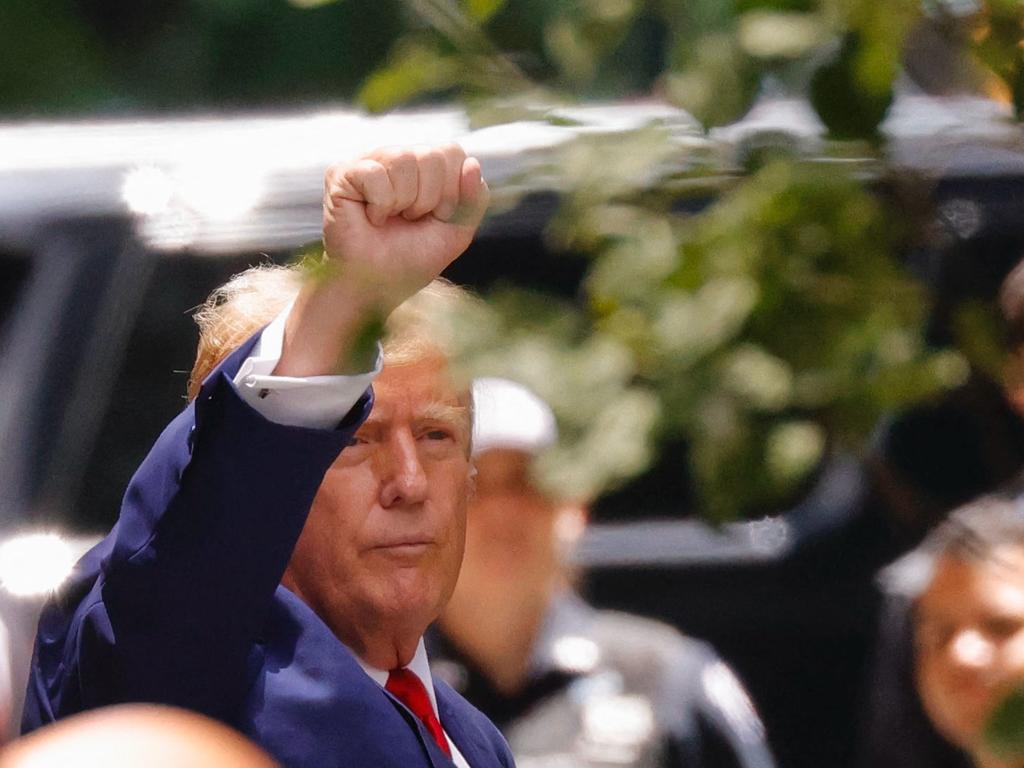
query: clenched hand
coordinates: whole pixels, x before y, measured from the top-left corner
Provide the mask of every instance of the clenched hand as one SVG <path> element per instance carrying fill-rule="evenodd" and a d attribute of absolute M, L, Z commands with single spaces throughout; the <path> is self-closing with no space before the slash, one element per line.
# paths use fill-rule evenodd
<path fill-rule="evenodd" d="M 367 321 L 386 317 L 392 310 L 432 280 L 468 247 L 488 205 L 489 191 L 482 177 L 479 162 L 455 144 L 437 147 L 379 149 L 356 161 L 332 165 L 326 172 L 323 211 L 323 237 L 327 269 L 319 280 L 312 281 L 303 289 L 288 319 L 283 353 L 275 374 L 301 376 L 346 372 L 346 352 Z"/>

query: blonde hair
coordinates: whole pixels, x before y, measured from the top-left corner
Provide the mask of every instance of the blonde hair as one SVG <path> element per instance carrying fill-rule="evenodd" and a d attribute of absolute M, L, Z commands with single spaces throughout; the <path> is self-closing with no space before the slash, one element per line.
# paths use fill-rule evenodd
<path fill-rule="evenodd" d="M 200 331 L 196 358 L 188 383 L 188 400 L 195 398 L 204 379 L 229 355 L 250 337 L 280 314 L 298 294 L 306 277 L 301 266 L 264 265 L 251 268 L 235 276 L 212 293 L 193 315 Z M 439 277 L 394 310 L 385 323 L 382 342 L 385 363 L 395 365 L 407 364 L 432 355 L 450 358 L 454 353 L 454 326 L 456 314 L 476 301 L 470 293 Z"/>

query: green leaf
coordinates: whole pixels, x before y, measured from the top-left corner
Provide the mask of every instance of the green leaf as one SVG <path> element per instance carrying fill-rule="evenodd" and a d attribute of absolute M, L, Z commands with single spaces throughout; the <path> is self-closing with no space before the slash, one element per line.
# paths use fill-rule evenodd
<path fill-rule="evenodd" d="M 457 81 L 458 67 L 454 59 L 429 46 L 413 43 L 401 47 L 391 58 L 388 64 L 368 77 L 361 88 L 357 98 L 371 112 L 385 111 L 422 94 L 449 87 Z"/>
<path fill-rule="evenodd" d="M 462 5 L 469 16 L 478 23 L 485 23 L 506 5 L 506 0 L 463 0 Z"/>
<path fill-rule="evenodd" d="M 759 10 L 744 14 L 738 18 L 738 38 L 741 47 L 746 54 L 759 59 L 790 59 L 806 56 L 827 40 L 828 31 L 822 18 L 814 14 L 790 12 L 771 12 Z"/>
<path fill-rule="evenodd" d="M 734 0 L 735 11 L 740 14 L 752 11 L 795 12 L 808 12 L 814 10 L 816 3 L 812 0 Z"/>
<path fill-rule="evenodd" d="M 692 46 L 692 53 L 687 55 L 664 77 L 664 90 L 672 101 L 691 113 L 707 127 L 725 125 L 738 119 L 747 112 L 755 97 L 760 80 L 760 68 L 742 48 L 736 35 L 730 31 L 705 36 Z"/>
<path fill-rule="evenodd" d="M 784 422 L 770 431 L 766 448 L 766 462 L 775 483 L 782 488 L 801 482 L 819 464 L 824 455 L 826 443 L 825 431 L 820 424 L 808 421 Z"/>
<path fill-rule="evenodd" d="M 953 312 L 952 330 L 957 345 L 976 370 L 982 371 L 994 381 L 1000 381 L 1003 375 L 1008 352 L 1003 337 L 1003 324 L 997 308 L 990 302 L 967 301 Z"/>
<path fill-rule="evenodd" d="M 1019 759 L 1024 756 L 1024 688 L 1020 688 L 1003 700 L 990 717 L 985 727 L 985 741 L 998 756 L 1005 759 Z"/>
<path fill-rule="evenodd" d="M 811 84 L 811 102 L 833 138 L 846 140 L 857 139 L 877 140 L 879 126 L 886 115 L 893 99 L 892 80 L 895 76 L 895 70 L 880 74 L 873 69 L 868 83 L 861 75 L 862 58 L 866 51 L 859 35 L 852 33 L 845 36 L 835 57 L 816 71 Z"/>

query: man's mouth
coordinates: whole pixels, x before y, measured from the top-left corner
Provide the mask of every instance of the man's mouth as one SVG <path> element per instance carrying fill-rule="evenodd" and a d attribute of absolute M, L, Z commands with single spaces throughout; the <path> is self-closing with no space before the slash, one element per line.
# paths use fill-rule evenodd
<path fill-rule="evenodd" d="M 424 554 L 433 544 L 432 540 L 421 538 L 411 538 L 401 540 L 391 541 L 375 546 L 373 549 L 383 554 L 400 557 L 414 557 Z"/>

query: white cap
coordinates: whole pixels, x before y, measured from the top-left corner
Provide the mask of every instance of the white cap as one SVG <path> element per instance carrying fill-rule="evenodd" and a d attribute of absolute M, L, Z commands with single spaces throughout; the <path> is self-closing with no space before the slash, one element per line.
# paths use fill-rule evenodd
<path fill-rule="evenodd" d="M 519 450 L 535 455 L 554 444 L 557 439 L 557 428 L 554 416 L 549 406 L 528 388 L 513 381 L 497 378 L 477 378 L 473 383 L 474 420 L 473 429 L 473 454 L 477 455 L 491 449 L 502 448 Z"/>

